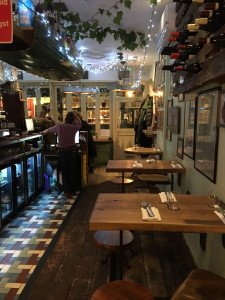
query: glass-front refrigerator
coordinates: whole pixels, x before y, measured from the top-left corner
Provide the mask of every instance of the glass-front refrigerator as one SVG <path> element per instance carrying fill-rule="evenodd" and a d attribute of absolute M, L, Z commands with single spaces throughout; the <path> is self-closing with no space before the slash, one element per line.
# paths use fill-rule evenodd
<path fill-rule="evenodd" d="M 32 201 L 36 191 L 35 186 L 35 154 L 26 157 L 26 171 L 27 187 L 27 191 L 28 201 Z"/>
<path fill-rule="evenodd" d="M 24 174 L 24 164 L 22 160 L 20 161 L 19 161 L 14 164 L 15 170 L 15 195 L 15 206 L 16 212 L 21 209 L 26 205 L 25 187 Z"/>
<path fill-rule="evenodd" d="M 43 185 L 43 157 L 42 152 L 37 152 L 39 153 L 35 154 L 36 158 L 36 163 L 37 177 L 36 175 L 37 181 L 37 188 L 38 190 L 42 189 Z"/>
<path fill-rule="evenodd" d="M 6 223 L 6 222 L 12 218 L 13 214 L 13 186 L 12 171 L 12 167 L 10 166 L 5 166 L 0 169 L 0 188 L 1 186 L 0 193 L 1 213 L 1 225 Z"/>

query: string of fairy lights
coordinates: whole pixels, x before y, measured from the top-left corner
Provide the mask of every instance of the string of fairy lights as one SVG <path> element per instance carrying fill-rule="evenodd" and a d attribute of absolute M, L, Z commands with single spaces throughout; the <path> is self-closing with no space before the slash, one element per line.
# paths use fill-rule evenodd
<path fill-rule="evenodd" d="M 123 71 L 125 68 L 129 67 L 129 60 L 134 61 L 134 58 L 127 58 L 126 65 L 121 65 L 120 60 L 118 57 L 118 53 L 116 53 L 109 58 L 107 62 L 103 62 L 102 64 L 97 66 L 93 64 L 87 64 L 85 58 L 82 54 L 82 50 L 78 55 L 74 45 L 74 48 L 66 42 L 66 32 L 61 27 L 61 30 L 57 30 L 50 24 L 49 19 L 47 12 L 32 12 L 35 13 L 42 24 L 46 26 L 47 32 L 47 37 L 54 37 L 58 44 L 58 49 L 60 53 L 65 56 L 67 60 L 71 62 L 71 64 L 75 66 L 79 63 L 85 71 L 99 72 L 97 73 L 105 72 L 111 70 Z M 154 18 L 157 13 L 156 10 L 156 6 L 150 3 L 151 10 L 151 14 L 146 29 L 147 43 L 143 50 L 143 56 L 141 57 L 135 58 L 137 60 L 134 68 L 138 65 L 140 70 L 136 70 L 137 74 L 135 83 L 133 81 L 133 87 L 137 87 L 140 86 L 143 74 L 144 67 L 146 63 L 148 55 L 148 51 L 154 38 L 153 34 L 154 26 Z M 18 15 L 14 14 L 14 20 L 18 22 Z"/>

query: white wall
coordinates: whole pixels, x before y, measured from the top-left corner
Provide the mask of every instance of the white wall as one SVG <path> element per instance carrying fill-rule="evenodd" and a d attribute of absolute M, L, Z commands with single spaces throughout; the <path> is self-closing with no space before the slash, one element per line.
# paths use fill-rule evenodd
<path fill-rule="evenodd" d="M 194 160 L 185 155 L 184 156 L 183 160 L 176 156 L 177 146 L 177 137 L 179 136 L 183 137 L 184 133 L 183 130 L 185 101 L 178 102 L 177 98 L 173 97 L 174 104 L 172 105 L 181 107 L 181 120 L 180 124 L 182 125 L 181 131 L 179 135 L 173 134 L 172 141 L 169 141 L 164 138 L 164 132 L 159 132 L 157 136 L 157 145 L 162 147 L 164 151 L 163 159 L 174 158 L 182 163 L 186 169 L 186 174 L 182 176 L 182 180 L 181 187 L 179 187 L 175 184 L 175 192 L 185 193 L 189 190 L 191 194 L 199 194 L 206 195 L 214 191 L 218 198 L 225 202 L 225 128 L 220 127 L 218 139 L 219 139 L 217 161 L 217 179 L 215 184 L 213 183 L 194 168 Z M 225 250 L 222 245 L 221 234 L 207 234 L 207 241 L 206 252 L 202 251 L 199 241 L 199 234 L 193 234 L 189 233 L 184 235 L 188 245 L 193 255 L 195 261 L 198 267 L 208 269 L 225 277 Z M 171 99 L 168 91 L 165 95 L 164 118 L 164 131 L 166 128 L 166 124 L 167 106 L 166 99 Z M 197 92 L 205 91 L 212 88 L 212 84 L 211 86 L 206 86 Z M 166 74 L 166 85 L 169 85 L 168 79 Z M 225 83 L 221 88 L 225 91 Z"/>

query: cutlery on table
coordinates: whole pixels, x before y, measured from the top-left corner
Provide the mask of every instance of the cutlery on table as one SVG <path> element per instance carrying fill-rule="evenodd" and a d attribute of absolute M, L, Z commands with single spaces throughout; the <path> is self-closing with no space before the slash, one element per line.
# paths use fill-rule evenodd
<path fill-rule="evenodd" d="M 152 210 L 151 205 L 145 201 L 142 201 L 141 203 L 141 207 L 144 208 L 147 212 L 149 216 L 150 217 L 154 217 L 155 216 L 153 211 Z"/>

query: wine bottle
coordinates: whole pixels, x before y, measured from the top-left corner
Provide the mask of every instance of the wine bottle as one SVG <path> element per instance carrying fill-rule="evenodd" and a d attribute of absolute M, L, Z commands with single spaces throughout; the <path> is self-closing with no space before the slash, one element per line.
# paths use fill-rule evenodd
<path fill-rule="evenodd" d="M 187 24 L 187 29 L 190 30 L 198 32 L 200 30 L 204 30 L 208 32 L 214 32 L 218 30 L 223 24 L 224 23 L 218 22 L 214 22 L 213 20 L 206 18 L 201 18 L 194 20 L 198 23 L 193 23 Z"/>
<path fill-rule="evenodd" d="M 186 65 L 182 65 L 174 67 L 174 71 L 186 71 L 192 73 L 197 73 L 202 70 L 202 65 L 199 63 L 194 63 L 192 64 Z"/>
<path fill-rule="evenodd" d="M 176 62 L 171 65 L 164 65 L 162 68 L 162 70 L 168 70 L 172 72 L 173 72 L 174 68 L 178 66 L 183 65 L 183 63 L 181 62 L 177 63 L 179 62 Z"/>
<path fill-rule="evenodd" d="M 172 47 L 167 46 L 169 47 L 164 47 L 161 52 L 161 55 L 168 55 L 172 54 L 172 53 L 177 51 L 177 46 L 170 46 Z"/>
<path fill-rule="evenodd" d="M 195 36 L 197 33 L 198 32 L 187 30 L 188 29 L 181 31 L 174 31 L 169 34 L 173 37 L 183 37 L 188 38 L 190 36 Z"/>
<path fill-rule="evenodd" d="M 172 53 L 170 56 L 171 59 L 177 59 L 184 62 L 188 60 L 190 57 L 189 57 L 191 54 L 187 52 L 174 52 L 176 53 Z"/>
<path fill-rule="evenodd" d="M 214 32 L 218 30 L 224 23 L 224 20 L 220 19 L 212 18 L 196 18 L 195 20 L 195 24 L 199 25 L 199 28 L 209 32 Z"/>
<path fill-rule="evenodd" d="M 190 0 L 173 0 L 173 2 L 181 3 L 190 4 L 194 1 Z"/>
<path fill-rule="evenodd" d="M 196 43 L 194 44 L 179 44 L 176 46 L 177 50 L 184 50 L 190 54 L 194 55 L 198 53 L 202 48 L 203 47 L 203 43 Z"/>
<path fill-rule="evenodd" d="M 221 47 L 225 47 L 225 33 L 221 33 L 221 34 L 215 36 L 204 38 L 199 38 L 199 43 L 204 44 L 214 44 Z"/>
<path fill-rule="evenodd" d="M 194 0 L 192 1 L 199 4 L 210 3 L 214 3 L 223 2 L 223 0 Z"/>
<path fill-rule="evenodd" d="M 219 9 L 220 6 L 221 8 L 220 3 L 216 2 L 214 3 L 206 3 L 201 6 L 201 10 L 211 10 L 215 11 Z"/>
<path fill-rule="evenodd" d="M 162 70 L 168 70 L 172 72 L 184 71 L 192 73 L 197 73 L 202 70 L 202 68 L 201 64 L 197 63 L 194 63 L 192 64 L 187 65 L 183 64 L 179 64 L 174 66 L 174 65 L 163 66 Z M 167 68 L 164 68 L 165 67 Z"/>

